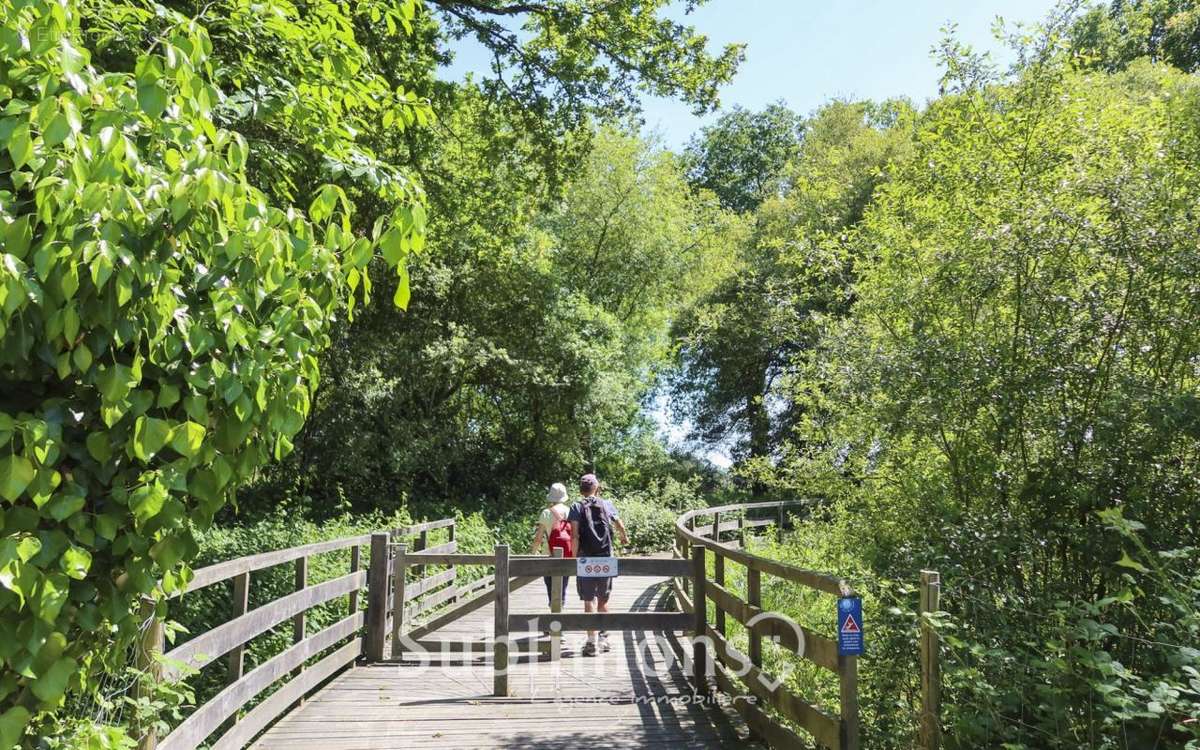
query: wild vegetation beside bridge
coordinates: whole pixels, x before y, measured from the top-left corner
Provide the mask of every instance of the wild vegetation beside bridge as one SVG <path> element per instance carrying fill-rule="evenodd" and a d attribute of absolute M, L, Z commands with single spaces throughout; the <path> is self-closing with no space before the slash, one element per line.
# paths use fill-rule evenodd
<path fill-rule="evenodd" d="M 525 547 L 548 485 L 594 469 L 607 484 L 640 551 L 669 549 L 680 511 L 746 498 L 813 498 L 773 556 L 849 578 L 866 599 L 868 646 L 861 691 L 864 747 L 911 747 L 917 570 L 942 572 L 946 746 L 966 748 L 1200 748 L 1200 4 L 1187 0 L 1139 0 L 1058 8 L 1039 29 L 1008 30 L 1017 63 L 1002 69 L 948 36 L 937 52 L 945 75 L 936 100 L 832 101 L 815 111 L 727 109 L 676 153 L 638 124 L 641 96 L 666 95 L 708 113 L 743 58 L 661 14 L 667 0 L 372 0 L 368 2 L 0 0 L 0 748 L 131 747 L 131 727 L 178 721 L 199 683 L 137 696 L 129 656 L 150 603 L 162 616 L 195 567 L 217 560 L 427 518 L 458 517 L 460 551 L 487 551 L 498 540 Z M 453 81 L 443 65 L 468 40 L 494 57 L 493 70 Z M 183 623 L 205 623 L 219 603 L 198 596 L 169 611 Z M 828 614 L 782 591 L 765 601 L 804 622 Z M 830 687 L 799 670 L 794 689 L 817 693 Z M 666 441 L 662 420 L 686 435 Z"/>

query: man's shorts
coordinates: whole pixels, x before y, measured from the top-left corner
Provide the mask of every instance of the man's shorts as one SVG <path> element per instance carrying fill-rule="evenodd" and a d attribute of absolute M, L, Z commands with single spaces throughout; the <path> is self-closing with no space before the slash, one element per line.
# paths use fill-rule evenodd
<path fill-rule="evenodd" d="M 611 577 L 593 578 L 577 577 L 577 590 L 581 600 L 585 601 L 595 599 L 603 602 L 608 600 L 611 592 L 613 579 Z"/>

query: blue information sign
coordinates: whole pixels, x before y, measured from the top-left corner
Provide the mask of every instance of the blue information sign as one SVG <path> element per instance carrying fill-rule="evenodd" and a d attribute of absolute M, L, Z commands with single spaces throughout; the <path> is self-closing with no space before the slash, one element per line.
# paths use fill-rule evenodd
<path fill-rule="evenodd" d="M 838 604 L 838 652 L 840 656 L 855 656 L 864 654 L 863 622 L 862 615 L 862 601 L 860 597 L 855 596 L 839 597 Z"/>

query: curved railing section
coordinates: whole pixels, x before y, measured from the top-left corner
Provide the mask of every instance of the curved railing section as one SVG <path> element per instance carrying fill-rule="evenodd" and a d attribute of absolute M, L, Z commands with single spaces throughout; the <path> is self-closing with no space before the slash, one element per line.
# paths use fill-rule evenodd
<path fill-rule="evenodd" d="M 228 684 L 161 739 L 148 732 L 139 743 L 141 750 L 190 750 L 209 743 L 214 750 L 234 750 L 244 746 L 289 708 L 386 638 L 386 629 L 394 615 L 385 594 L 391 588 L 389 547 L 404 540 L 414 549 L 443 554 L 456 552 L 455 520 L 447 519 L 412 525 L 385 532 L 343 538 L 238 558 L 196 570 L 187 592 L 231 581 L 231 619 L 165 652 L 159 670 L 163 679 L 177 678 L 182 668 L 201 669 L 221 658 L 228 658 Z M 413 583 L 404 614 L 424 612 L 473 591 L 475 587 L 456 587 L 454 570 L 435 573 Z M 253 573 L 289 563 L 295 568 L 295 591 L 253 609 L 248 608 Z M 255 637 L 291 621 L 294 645 L 246 672 L 244 660 L 245 648 Z M 350 549 L 351 555 L 347 574 L 311 586 L 308 581 L 308 562 L 313 556 Z M 305 612 L 345 596 L 347 616 L 314 634 L 306 631 Z M 151 621 L 143 650 L 148 654 L 163 654 L 161 625 Z M 361 591 L 383 594 L 386 600 L 364 610 L 360 605 Z M 429 547 L 430 533 L 444 528 L 445 542 Z M 243 708 L 281 681 L 277 690 L 242 714 Z M 369 569 L 362 569 L 363 549 L 370 548 Z M 210 738 L 224 727 L 225 731 L 210 743 Z"/>
<path fill-rule="evenodd" d="M 790 508 L 805 506 L 806 500 L 717 506 L 683 513 L 676 521 L 674 554 L 681 557 L 713 556 L 713 574 L 690 586 L 684 578 L 674 580 L 675 594 L 685 610 L 693 611 L 711 601 L 716 613 L 711 622 L 706 618 L 706 634 L 712 646 L 712 674 L 720 690 L 733 698 L 733 704 L 756 735 L 775 748 L 807 747 L 810 743 L 783 722 L 758 706 L 765 704 L 811 735 L 820 745 L 837 750 L 859 749 L 857 682 L 857 656 L 839 656 L 836 640 L 802 626 L 787 617 L 762 608 L 762 576 L 770 576 L 838 597 L 853 594 L 848 584 L 836 576 L 795 566 L 748 552 L 753 530 L 772 526 L 781 541 Z M 836 716 L 788 691 L 783 681 L 763 670 L 762 639 L 769 638 L 780 647 L 838 676 L 840 684 L 840 704 Z M 739 653 L 728 640 L 727 618 L 732 618 L 747 628 L 749 654 Z M 727 564 L 744 565 L 747 585 L 744 599 L 726 587 Z"/>

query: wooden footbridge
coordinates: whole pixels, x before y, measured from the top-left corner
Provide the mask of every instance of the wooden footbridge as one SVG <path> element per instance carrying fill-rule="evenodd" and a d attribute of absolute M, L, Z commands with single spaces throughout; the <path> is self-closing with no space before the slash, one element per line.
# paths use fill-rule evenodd
<path fill-rule="evenodd" d="M 564 601 L 561 587 L 543 585 L 543 576 L 575 575 L 577 561 L 539 556 L 514 556 L 502 545 L 491 554 L 459 553 L 453 521 L 447 520 L 239 558 L 198 570 L 188 590 L 227 584 L 231 595 L 231 619 L 153 658 L 163 647 L 161 625 L 148 620 L 142 654 L 170 680 L 185 664 L 201 669 L 219 659 L 228 660 L 228 684 L 164 736 L 145 731 L 142 750 L 236 749 L 248 746 L 265 750 L 361 750 L 395 748 L 580 748 L 821 747 L 848 750 L 860 748 L 856 656 L 839 656 L 836 641 L 762 608 L 763 577 L 837 596 L 849 593 L 844 580 L 751 554 L 753 536 L 764 531 L 782 534 L 786 502 L 717 507 L 683 514 L 678 521 L 673 555 L 621 558 L 608 613 L 582 613 L 572 585 Z M 835 706 L 819 706 L 793 693 L 763 667 L 763 640 L 834 675 L 839 687 Z M 247 608 L 253 573 L 287 563 L 295 567 L 296 590 L 261 607 Z M 293 646 L 246 671 L 246 645 L 271 629 L 291 626 Z M 926 684 L 922 737 L 925 748 L 937 748 L 936 658 L 923 658 Z M 309 586 L 307 572 L 310 558 L 349 549 L 347 574 Z M 314 633 L 306 630 L 306 611 L 344 600 L 345 618 Z M 606 630 L 608 648 L 595 656 L 583 656 L 584 630 Z M 730 566 L 744 567 L 742 595 L 727 580 Z M 729 622 L 738 622 L 745 653 L 734 646 Z"/>

